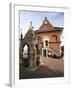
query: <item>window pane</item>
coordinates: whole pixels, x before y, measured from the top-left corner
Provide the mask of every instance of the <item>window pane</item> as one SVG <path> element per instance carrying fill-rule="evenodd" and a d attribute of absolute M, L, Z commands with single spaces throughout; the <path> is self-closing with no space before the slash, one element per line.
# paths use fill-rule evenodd
<path fill-rule="evenodd" d="M 48 46 L 48 41 L 45 41 L 45 46 Z"/>

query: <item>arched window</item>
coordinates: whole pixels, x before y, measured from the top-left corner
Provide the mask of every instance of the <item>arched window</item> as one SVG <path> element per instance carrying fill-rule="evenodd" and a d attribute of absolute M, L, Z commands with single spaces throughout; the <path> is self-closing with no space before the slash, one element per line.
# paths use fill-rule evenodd
<path fill-rule="evenodd" d="M 23 56 L 24 58 L 28 58 L 28 45 L 25 44 L 24 48 L 23 49 Z"/>
<path fill-rule="evenodd" d="M 45 46 L 48 47 L 48 40 L 45 40 Z"/>
<path fill-rule="evenodd" d="M 41 36 L 38 36 L 38 41 L 41 41 Z"/>
<path fill-rule="evenodd" d="M 44 47 L 48 47 L 49 45 L 48 41 L 49 43 L 49 39 L 48 35 L 46 35 L 43 40 L 44 46 Z"/>
<path fill-rule="evenodd" d="M 52 35 L 54 41 L 57 41 L 57 35 Z"/>

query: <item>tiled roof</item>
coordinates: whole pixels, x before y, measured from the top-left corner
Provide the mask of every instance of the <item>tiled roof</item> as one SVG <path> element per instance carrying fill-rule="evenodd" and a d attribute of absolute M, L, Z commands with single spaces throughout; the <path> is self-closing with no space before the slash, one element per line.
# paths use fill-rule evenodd
<path fill-rule="evenodd" d="M 33 31 L 36 33 L 45 32 L 53 32 L 58 31 L 62 32 L 63 28 L 61 27 L 54 27 L 51 29 L 42 29 Z"/>

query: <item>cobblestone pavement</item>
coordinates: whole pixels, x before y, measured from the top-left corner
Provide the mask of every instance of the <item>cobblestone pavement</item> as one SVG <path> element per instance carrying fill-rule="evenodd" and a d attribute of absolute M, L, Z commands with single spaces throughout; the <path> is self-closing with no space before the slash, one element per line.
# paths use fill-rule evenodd
<path fill-rule="evenodd" d="M 59 59 L 57 59 L 46 57 L 48 58 L 41 57 L 41 61 L 43 64 L 44 65 L 49 67 L 50 69 L 59 71 L 64 72 L 64 62 L 63 58 Z"/>
<path fill-rule="evenodd" d="M 20 72 L 19 77 L 20 79 L 24 79 L 35 78 L 42 78 L 55 77 L 63 77 L 64 75 L 64 60 L 63 59 L 59 59 L 47 58 L 42 58 L 41 56 L 41 65 L 37 67 L 36 66 L 34 70 L 22 67 L 23 66 L 20 66 L 20 70 L 19 74 Z"/>

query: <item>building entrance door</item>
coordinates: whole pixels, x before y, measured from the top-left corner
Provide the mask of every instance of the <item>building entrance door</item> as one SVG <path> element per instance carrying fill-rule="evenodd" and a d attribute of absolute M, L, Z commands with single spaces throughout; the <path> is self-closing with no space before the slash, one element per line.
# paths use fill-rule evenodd
<path fill-rule="evenodd" d="M 44 51 L 43 49 L 43 56 L 46 57 L 46 53 L 47 54 L 45 49 Z"/>

